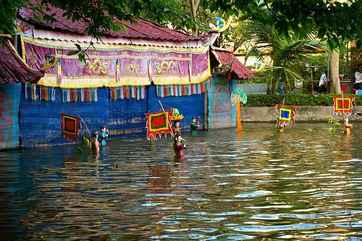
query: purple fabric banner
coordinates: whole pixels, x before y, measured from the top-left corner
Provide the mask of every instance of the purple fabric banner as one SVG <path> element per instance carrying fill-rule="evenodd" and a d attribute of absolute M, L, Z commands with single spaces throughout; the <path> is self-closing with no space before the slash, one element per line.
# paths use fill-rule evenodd
<path fill-rule="evenodd" d="M 70 50 L 39 47 L 26 42 L 26 51 L 27 61 L 32 67 L 41 68 L 44 64 L 49 56 L 56 58 L 56 65 L 47 70 L 45 77 L 38 83 L 47 86 L 66 88 L 94 88 L 98 87 L 141 86 L 149 85 L 152 82 L 157 85 L 178 85 L 195 84 L 203 82 L 210 76 L 209 65 L 208 52 L 200 54 L 182 53 L 175 53 L 171 52 L 165 53 L 152 51 L 142 52 L 127 50 L 88 50 L 86 56 L 86 62 L 84 63 L 79 60 L 77 55 L 70 55 Z"/>
<path fill-rule="evenodd" d="M 209 59 L 208 52 L 201 54 L 192 54 L 192 76 L 198 76 L 203 74 L 209 67 Z"/>
<path fill-rule="evenodd" d="M 132 58 L 129 57 L 125 58 L 120 58 L 118 61 L 117 78 L 117 82 L 126 82 L 130 85 L 134 85 L 133 84 L 132 82 L 138 80 L 136 79 L 141 79 L 145 82 L 149 84 L 149 68 L 148 70 L 149 60 L 146 58 Z"/>
<path fill-rule="evenodd" d="M 39 70 L 43 68 L 46 62 L 47 64 L 47 59 L 54 58 L 56 54 L 56 49 L 50 48 L 41 47 L 29 44 L 25 44 L 26 57 L 26 61 L 29 66 L 35 69 Z M 56 67 L 54 66 L 48 69 L 47 68 L 47 73 L 54 74 L 56 74 Z"/>

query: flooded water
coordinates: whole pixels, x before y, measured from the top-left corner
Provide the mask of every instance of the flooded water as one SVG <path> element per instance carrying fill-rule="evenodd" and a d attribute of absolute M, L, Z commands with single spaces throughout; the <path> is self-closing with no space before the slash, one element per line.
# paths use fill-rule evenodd
<path fill-rule="evenodd" d="M 0 152 L 0 240 L 199 240 L 362 240 L 362 124 L 355 124 L 352 137 L 329 133 L 327 124 L 300 124 L 279 134 L 270 124 L 259 125 L 247 124 L 242 134 L 236 134 L 234 129 L 203 132 L 196 136 L 184 135 L 187 142 L 186 160 L 179 162 L 175 161 L 171 145 L 164 141 L 149 145 L 142 140 L 112 140 L 98 158 L 91 155 L 80 155 L 73 146 L 8 152 Z"/>

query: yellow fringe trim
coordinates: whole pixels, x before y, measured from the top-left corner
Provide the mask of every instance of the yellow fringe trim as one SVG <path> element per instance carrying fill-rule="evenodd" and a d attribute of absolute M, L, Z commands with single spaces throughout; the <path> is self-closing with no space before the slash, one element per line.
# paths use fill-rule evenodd
<path fill-rule="evenodd" d="M 161 77 L 157 78 L 153 77 L 153 82 L 157 85 L 181 85 L 194 84 L 198 84 L 203 82 L 207 80 L 211 77 L 211 73 L 208 71 L 204 71 L 204 72 L 197 76 L 193 76 L 190 82 L 189 78 L 185 78 L 172 76 L 168 77 Z"/>
<path fill-rule="evenodd" d="M 56 74 L 45 74 L 45 76 L 39 80 L 38 85 L 50 87 L 56 87 L 69 89 L 74 88 L 87 88 L 110 87 L 133 86 L 146 86 L 152 84 L 148 77 L 144 78 L 122 78 L 118 81 L 113 78 L 105 77 L 86 76 L 78 77 L 66 77 L 59 81 Z M 174 77 L 174 76 L 158 78 L 153 80 L 154 84 L 159 85 L 177 85 L 198 84 L 203 82 L 207 80 L 211 77 L 211 73 L 208 71 L 206 71 L 201 74 L 192 78 L 191 81 L 187 78 Z"/>

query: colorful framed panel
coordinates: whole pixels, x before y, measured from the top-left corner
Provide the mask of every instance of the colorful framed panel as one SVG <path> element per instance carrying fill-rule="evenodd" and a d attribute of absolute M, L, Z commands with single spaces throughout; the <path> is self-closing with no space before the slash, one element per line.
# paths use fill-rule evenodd
<path fill-rule="evenodd" d="M 353 97 L 351 96 L 344 97 L 338 96 L 334 96 L 333 98 L 333 102 L 334 112 L 337 113 L 350 113 L 352 112 L 353 102 Z"/>
<path fill-rule="evenodd" d="M 291 119 L 291 114 L 292 110 L 289 108 L 287 108 L 283 107 L 285 108 L 280 108 L 279 113 L 279 120 L 284 121 L 285 121 L 289 122 Z"/>
<path fill-rule="evenodd" d="M 146 115 L 147 121 L 146 125 L 147 131 L 147 138 L 150 139 L 155 139 L 157 135 L 164 134 L 168 134 L 172 133 L 172 128 L 170 125 L 170 113 L 168 112 L 157 112 L 155 113 L 147 113 Z"/>
<path fill-rule="evenodd" d="M 63 114 L 61 116 L 61 126 L 63 135 L 65 139 L 73 140 L 77 139 L 79 133 L 80 127 L 80 119 L 79 117 Z"/>

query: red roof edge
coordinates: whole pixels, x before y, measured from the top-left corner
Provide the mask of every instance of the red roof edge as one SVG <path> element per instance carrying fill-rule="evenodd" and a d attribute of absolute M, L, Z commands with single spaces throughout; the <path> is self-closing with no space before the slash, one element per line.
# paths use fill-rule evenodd
<path fill-rule="evenodd" d="M 234 73 L 239 79 L 249 79 L 253 77 L 254 76 L 254 72 L 249 69 L 238 60 L 232 52 L 222 49 L 212 49 L 211 51 L 215 57 L 218 62 L 223 65 L 231 65 L 231 69 L 230 71 Z"/>
<path fill-rule="evenodd" d="M 0 46 L 0 84 L 19 83 L 19 82 L 23 83 L 27 82 L 36 83 L 40 78 L 44 76 L 44 72 L 33 69 L 25 63 L 21 57 L 20 57 L 11 43 L 7 38 Z"/>
<path fill-rule="evenodd" d="M 114 23 L 118 23 L 124 25 L 127 29 L 120 31 L 107 31 L 104 35 L 104 37 L 117 38 L 134 39 L 156 41 L 168 41 L 180 43 L 180 42 L 197 41 L 201 41 L 208 38 L 209 34 L 205 34 L 198 36 L 194 36 L 188 33 L 166 27 L 154 22 L 140 18 L 134 19 L 132 21 L 120 20 L 114 17 Z M 73 21 L 65 17 L 62 9 L 53 6 L 49 6 L 49 13 L 54 15 L 55 20 L 48 22 L 44 20 L 38 19 L 32 9 L 28 7 L 25 7 L 20 10 L 18 14 L 18 19 L 35 27 L 36 28 L 51 31 L 57 31 L 69 33 L 83 36 L 88 35 L 86 31 L 88 24 L 83 21 Z"/>

